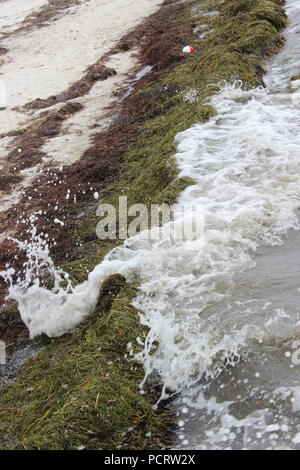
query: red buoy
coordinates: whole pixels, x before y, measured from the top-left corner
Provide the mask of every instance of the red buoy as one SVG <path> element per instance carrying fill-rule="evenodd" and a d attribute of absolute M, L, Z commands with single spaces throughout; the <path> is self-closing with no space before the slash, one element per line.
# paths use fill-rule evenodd
<path fill-rule="evenodd" d="M 191 46 L 185 46 L 182 50 L 183 53 L 194 53 L 195 51 L 195 49 Z"/>

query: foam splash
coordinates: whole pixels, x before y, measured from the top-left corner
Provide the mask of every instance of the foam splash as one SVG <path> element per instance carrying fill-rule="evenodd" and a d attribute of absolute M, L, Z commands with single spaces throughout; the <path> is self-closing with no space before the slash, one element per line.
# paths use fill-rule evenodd
<path fill-rule="evenodd" d="M 14 268 L 7 266 L 6 271 L 0 272 L 0 274 L 9 285 L 9 290 L 7 299 L 13 299 L 17 301 L 22 319 L 30 331 L 30 335 L 32 338 L 44 332 L 43 324 L 48 316 L 45 309 L 44 315 L 36 313 L 42 308 L 47 309 L 48 305 L 53 299 L 58 300 L 60 304 L 64 302 L 65 297 L 68 292 L 73 292 L 73 288 L 68 274 L 61 269 L 56 267 L 50 255 L 49 243 L 47 234 L 38 233 L 35 223 L 38 217 L 34 215 L 29 218 L 30 227 L 27 231 L 28 237 L 24 242 L 11 237 L 8 239 L 15 242 L 21 252 L 25 252 L 26 260 L 23 265 L 23 273 L 17 274 Z M 51 288 L 46 287 L 47 283 Z"/>

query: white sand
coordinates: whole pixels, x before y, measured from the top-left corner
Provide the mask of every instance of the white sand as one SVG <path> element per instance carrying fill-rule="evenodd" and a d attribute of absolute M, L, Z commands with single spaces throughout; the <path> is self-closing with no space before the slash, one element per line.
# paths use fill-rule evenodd
<path fill-rule="evenodd" d="M 104 81 L 97 82 L 88 94 L 81 98 L 74 101 L 82 103 L 84 107 L 82 111 L 77 113 L 65 122 L 60 135 L 54 138 L 48 140 L 42 149 L 52 160 L 64 165 L 71 164 L 80 158 L 84 151 L 88 149 L 91 144 L 91 139 L 94 134 L 102 130 L 111 121 L 111 113 L 107 112 L 107 106 L 116 101 L 113 97 L 113 93 L 126 79 L 126 75 L 136 64 L 136 60 L 132 51 L 112 55 L 104 64 L 116 70 L 117 75 L 110 77 Z"/>
<path fill-rule="evenodd" d="M 0 135 L 25 126 L 34 118 L 39 117 L 40 111 L 23 111 L 20 107 L 37 98 L 44 98 L 61 93 L 83 76 L 87 68 L 109 51 L 124 34 L 156 10 L 161 5 L 161 0 L 84 0 L 80 4 L 65 10 L 63 15 L 45 27 L 16 33 L 0 43 L 10 51 L 0 58 L 0 78 L 6 85 L 6 111 L 0 111 Z M 106 65 L 115 67 L 118 74 L 105 81 L 96 83 L 88 95 L 79 99 L 86 108 L 66 122 L 63 129 L 63 135 L 47 142 L 44 148 L 56 161 L 72 163 L 81 156 L 90 143 L 90 137 L 96 131 L 89 129 L 96 123 L 98 127 L 97 131 L 110 121 L 107 116 L 102 115 L 108 105 L 112 104 L 115 98 L 112 93 L 136 63 L 131 53 L 115 54 Z M 45 0 L 0 0 L 0 25 L 14 28 L 34 7 L 37 11 Z M 12 138 L 0 139 L 0 166 L 10 149 Z"/>
<path fill-rule="evenodd" d="M 94 63 L 113 46 L 116 41 L 144 17 L 155 11 L 161 0 L 90 0 L 67 10 L 65 15 L 58 20 L 45 27 L 13 36 L 1 42 L 2 46 L 9 48 L 9 52 L 5 57 L 5 62 L 0 71 L 0 77 L 5 81 L 7 90 L 7 107 L 24 106 L 28 102 L 38 98 L 46 98 L 60 93 L 81 77 L 88 66 Z M 0 116 L 0 126 L 1 132 L 7 132 L 8 127 L 13 128 L 20 120 L 20 116 L 13 112 L 8 119 Z"/>
<path fill-rule="evenodd" d="M 26 17 L 28 15 L 34 11 L 36 11 L 42 6 L 49 2 L 46 0 L 2 0 L 0 3 L 0 39 L 2 33 L 10 32 L 15 30 Z"/>

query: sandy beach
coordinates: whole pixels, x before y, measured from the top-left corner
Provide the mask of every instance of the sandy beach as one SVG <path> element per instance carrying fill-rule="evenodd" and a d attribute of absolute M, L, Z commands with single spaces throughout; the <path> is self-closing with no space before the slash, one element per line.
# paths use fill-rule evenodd
<path fill-rule="evenodd" d="M 126 2 L 119 0 L 62 1 L 54 2 L 55 10 L 47 13 L 51 20 L 44 22 L 45 12 L 51 3 L 44 0 L 32 0 L 21 3 L 15 0 L 1 1 L 0 24 L 0 44 L 7 52 L 1 56 L 0 79 L 5 90 L 5 102 L 0 111 L 0 163 L 3 174 L 12 174 L 21 176 L 21 181 L 8 190 L 0 192 L 1 210 L 6 210 L 18 202 L 24 187 L 28 187 L 42 169 L 45 162 L 68 165 L 79 159 L 90 144 L 93 134 L 103 129 L 111 121 L 112 115 L 106 112 L 107 107 L 116 101 L 114 93 L 126 80 L 127 75 L 137 67 L 137 61 L 134 50 L 121 52 L 107 56 L 121 37 L 159 7 L 161 0 L 130 0 Z M 50 97 L 62 94 L 73 84 L 81 79 L 88 68 L 99 61 L 106 67 L 112 68 L 116 73 L 103 81 L 96 81 L 86 94 L 75 99 L 83 109 L 65 121 L 61 133 L 51 140 L 51 136 L 45 140 L 42 150 L 44 154 L 43 159 L 35 159 L 35 163 L 19 169 L 18 165 L 7 162 L 7 157 L 16 147 L 16 135 L 32 125 L 36 125 L 45 112 L 62 109 L 64 102 L 40 109 L 28 109 L 25 105 L 40 99 L 46 100 Z M 23 148 L 16 148 L 21 158 Z"/>

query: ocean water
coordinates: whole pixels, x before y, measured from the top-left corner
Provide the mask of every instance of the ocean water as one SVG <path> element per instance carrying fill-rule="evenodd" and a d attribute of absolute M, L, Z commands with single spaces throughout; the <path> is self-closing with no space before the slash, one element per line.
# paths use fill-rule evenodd
<path fill-rule="evenodd" d="M 152 374 L 158 374 L 163 384 L 162 398 L 173 393 L 179 396 L 174 404 L 178 417 L 179 431 L 174 447 L 200 449 L 300 448 L 300 366 L 298 360 L 300 325 L 298 260 L 300 253 L 300 240 L 298 212 L 300 204 L 300 81 L 290 78 L 300 72 L 300 6 L 298 0 L 288 0 L 286 6 L 290 21 L 286 34 L 286 47 L 271 61 L 265 78 L 266 88 L 244 91 L 240 83 L 223 86 L 210 102 L 219 113 L 205 124 L 197 124 L 177 136 L 177 162 L 181 176 L 190 176 L 196 182 L 181 194 L 174 224 L 178 223 L 183 215 L 179 208 L 189 204 L 202 211 L 204 218 L 204 234 L 195 240 L 146 240 L 141 236 L 133 237 L 107 255 L 104 261 L 89 274 L 86 282 L 74 288 L 64 288 L 65 274 L 55 271 L 44 241 L 33 232 L 34 244 L 20 245 L 27 250 L 29 261 L 25 278 L 10 286 L 10 296 L 18 302 L 21 315 L 33 337 L 43 332 L 51 336 L 58 336 L 72 329 L 92 311 L 98 299 L 100 282 L 109 274 L 120 273 L 128 278 L 137 277 L 142 281 L 139 294 L 133 303 L 141 312 L 141 321 L 150 328 L 140 358 L 145 368 L 145 380 Z M 37 279 L 35 262 L 39 259 L 56 273 L 56 288 L 51 291 L 41 287 Z"/>

